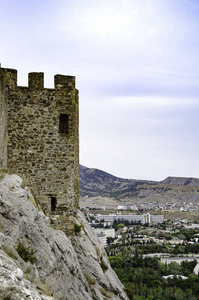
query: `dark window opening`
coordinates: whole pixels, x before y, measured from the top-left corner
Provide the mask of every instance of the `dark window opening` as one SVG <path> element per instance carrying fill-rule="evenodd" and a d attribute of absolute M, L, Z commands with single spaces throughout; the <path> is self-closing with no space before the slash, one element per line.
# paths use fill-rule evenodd
<path fill-rule="evenodd" d="M 61 133 L 68 134 L 69 132 L 68 124 L 69 122 L 69 116 L 66 114 L 60 114 L 59 123 L 59 133 Z"/>
<path fill-rule="evenodd" d="M 51 197 L 51 212 L 55 212 L 57 204 L 57 200 L 56 197 Z"/>

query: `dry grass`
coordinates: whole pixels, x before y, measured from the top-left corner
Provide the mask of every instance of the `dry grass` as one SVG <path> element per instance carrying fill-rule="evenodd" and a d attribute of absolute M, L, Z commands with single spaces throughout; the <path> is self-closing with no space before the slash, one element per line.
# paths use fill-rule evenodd
<path fill-rule="evenodd" d="M 6 246 L 8 245 L 4 245 L 3 244 L 2 249 L 7 255 L 15 260 L 17 260 L 18 256 L 17 258 L 17 253 L 15 249 L 12 247 Z"/>
<path fill-rule="evenodd" d="M 96 280 L 95 279 L 90 277 L 86 272 L 87 271 L 83 270 L 84 275 L 88 283 L 89 287 L 90 287 L 96 283 Z"/>
<path fill-rule="evenodd" d="M 44 283 L 42 282 L 37 285 L 37 286 L 45 295 L 49 296 L 53 296 L 53 294 L 49 287 Z"/>
<path fill-rule="evenodd" d="M 175 211 L 177 212 L 166 211 L 162 211 L 157 213 L 164 215 L 164 218 L 168 220 L 171 219 L 169 220 L 182 219 L 188 219 L 194 221 L 198 221 L 199 219 L 199 213 L 195 212 L 191 213 L 193 212 L 181 212 Z"/>
<path fill-rule="evenodd" d="M 6 170 L 4 169 L 0 169 L 0 180 L 4 178 L 5 176 Z"/>
<path fill-rule="evenodd" d="M 105 296 L 105 299 L 109 299 L 113 297 L 114 295 L 115 294 L 111 292 L 104 289 L 105 288 L 100 288 L 100 291 L 103 296 Z"/>

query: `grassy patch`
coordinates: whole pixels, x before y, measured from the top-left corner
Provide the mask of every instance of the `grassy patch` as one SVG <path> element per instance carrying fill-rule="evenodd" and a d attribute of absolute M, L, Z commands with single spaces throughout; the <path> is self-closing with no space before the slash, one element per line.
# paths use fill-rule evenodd
<path fill-rule="evenodd" d="M 4 219 L 2 215 L 0 215 L 0 231 L 3 231 L 5 225 L 4 224 Z"/>
<path fill-rule="evenodd" d="M 6 169 L 1 169 L 0 167 L 0 180 L 4 178 L 7 171 Z"/>
<path fill-rule="evenodd" d="M 25 278 L 32 283 L 35 283 L 35 277 L 32 273 L 32 267 L 30 266 L 28 266 L 25 271 L 24 274 L 25 274 Z"/>
<path fill-rule="evenodd" d="M 111 292 L 104 289 L 105 288 L 100 288 L 100 291 L 103 296 L 105 296 L 105 299 L 109 299 L 113 297 L 114 295 L 115 294 Z"/>
<path fill-rule="evenodd" d="M 4 178 L 5 175 L 1 173 L 0 174 L 0 180 Z"/>
<path fill-rule="evenodd" d="M 100 265 L 104 273 L 108 270 L 109 267 L 108 264 L 105 263 L 103 259 L 103 257 L 101 257 L 100 260 L 101 260 Z"/>
<path fill-rule="evenodd" d="M 38 287 L 45 295 L 49 296 L 53 296 L 53 294 L 49 287 L 43 282 L 41 282 L 37 285 L 37 289 Z"/>
<path fill-rule="evenodd" d="M 85 277 L 88 283 L 89 287 L 90 287 L 96 283 L 96 280 L 95 279 L 90 277 L 86 272 L 87 271 L 83 270 L 84 274 Z"/>
<path fill-rule="evenodd" d="M 23 179 L 22 183 L 21 184 L 21 188 L 23 188 L 24 189 L 27 185 L 27 179 Z"/>
<path fill-rule="evenodd" d="M 97 247 L 95 247 L 96 252 L 98 259 L 100 256 L 100 249 Z"/>
<path fill-rule="evenodd" d="M 9 246 L 5 245 L 3 245 L 2 249 L 7 255 L 15 260 L 17 259 L 17 255 L 15 249 Z"/>

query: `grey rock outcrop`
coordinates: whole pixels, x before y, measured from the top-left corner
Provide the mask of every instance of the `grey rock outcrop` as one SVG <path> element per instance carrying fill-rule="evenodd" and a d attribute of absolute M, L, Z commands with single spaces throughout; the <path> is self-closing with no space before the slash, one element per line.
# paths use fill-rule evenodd
<path fill-rule="evenodd" d="M 114 272 L 110 267 L 108 259 L 104 250 L 81 212 L 77 210 L 75 221 L 77 226 L 81 230 L 69 238 L 62 232 L 52 229 L 49 225 L 49 220 L 40 209 L 40 212 L 35 206 L 34 198 L 28 188 L 22 188 L 23 184 L 21 178 L 15 175 L 6 175 L 0 182 L 0 293 L 5 300 L 8 294 L 11 299 L 23 299 L 48 300 L 53 299 L 66 300 L 79 300 L 128 299 L 119 280 Z M 20 251 L 27 255 L 25 258 Z"/>
<path fill-rule="evenodd" d="M 194 186 L 198 187 L 199 185 L 199 179 L 197 178 L 189 177 L 191 178 L 187 177 L 170 177 L 172 176 L 168 177 L 159 183 L 174 185 L 190 186 Z"/>

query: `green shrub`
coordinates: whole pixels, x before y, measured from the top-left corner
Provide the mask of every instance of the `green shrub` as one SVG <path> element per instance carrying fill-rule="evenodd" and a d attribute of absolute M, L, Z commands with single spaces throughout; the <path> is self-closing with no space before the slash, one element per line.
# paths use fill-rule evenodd
<path fill-rule="evenodd" d="M 75 233 L 79 233 L 80 232 L 82 228 L 81 225 L 75 224 L 74 225 Z"/>
<path fill-rule="evenodd" d="M 37 252 L 29 247 L 27 247 L 20 242 L 19 242 L 16 248 L 16 250 L 21 258 L 26 262 L 28 262 L 28 261 L 32 263 L 32 264 L 36 261 L 36 257 L 33 255 Z"/>

